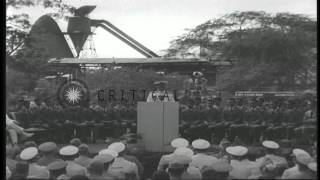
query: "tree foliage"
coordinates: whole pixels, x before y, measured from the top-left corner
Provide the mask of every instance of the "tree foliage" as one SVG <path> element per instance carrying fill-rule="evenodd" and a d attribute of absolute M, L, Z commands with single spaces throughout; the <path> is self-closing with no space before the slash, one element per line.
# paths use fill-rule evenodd
<path fill-rule="evenodd" d="M 36 48 L 28 45 L 32 44 L 29 36 L 29 32 L 31 28 L 30 18 L 28 14 L 15 11 L 22 8 L 38 6 L 48 9 L 52 9 L 54 13 L 49 14 L 55 18 L 64 18 L 69 12 L 73 12 L 75 8 L 62 2 L 62 0 L 6 0 L 7 15 L 6 16 L 6 63 L 7 71 L 6 75 L 7 91 L 7 95 L 11 97 L 21 91 L 33 91 L 40 76 L 45 75 L 48 65 L 45 60 L 48 53 L 41 48 Z M 12 11 L 8 14 L 8 9 Z"/>
<path fill-rule="evenodd" d="M 290 85 L 299 77 L 304 77 L 300 81 L 302 86 L 305 86 L 306 73 L 315 73 L 315 68 L 316 60 L 314 50 L 317 47 L 316 42 L 316 21 L 306 16 L 299 14 L 279 13 L 275 15 L 260 11 L 247 11 L 245 12 L 235 12 L 225 15 L 220 18 L 211 20 L 199 25 L 185 34 L 172 41 L 170 47 L 167 52 L 167 56 L 176 56 L 187 52 L 191 47 L 198 46 L 208 49 L 212 52 L 221 54 L 221 58 L 229 60 L 234 64 L 232 68 L 222 73 L 217 80 L 217 89 L 224 90 L 238 90 L 245 87 L 246 89 L 250 88 L 257 89 L 271 85 L 277 82 L 280 89 L 285 87 L 292 88 Z M 201 54 L 205 58 L 212 59 L 212 54 Z M 315 79 L 308 79 L 315 83 Z"/>
<path fill-rule="evenodd" d="M 187 77 L 182 75 L 176 74 L 169 74 L 165 76 L 160 75 L 155 72 L 150 70 L 146 70 L 138 71 L 134 68 L 120 68 L 122 69 L 106 70 L 102 69 L 97 71 L 97 70 L 91 72 L 87 72 L 84 80 L 90 89 L 93 90 L 109 88 L 114 89 L 120 89 L 131 90 L 129 89 L 139 90 L 143 89 L 148 90 L 152 90 L 154 87 L 153 83 L 156 81 L 164 80 L 168 81 L 168 88 L 172 90 L 181 90 L 181 87 L 183 87 L 183 83 L 186 78 Z"/>
<path fill-rule="evenodd" d="M 6 54 L 9 59 L 21 48 L 28 36 L 28 33 L 31 27 L 29 14 L 23 13 L 11 13 L 6 15 Z M 73 6 L 63 3 L 62 0 L 6 0 L 6 5 L 7 9 L 16 10 L 20 9 L 24 7 L 41 6 L 47 9 L 52 9 L 53 13 L 49 13 L 49 15 L 55 18 L 65 18 L 70 13 L 74 12 L 75 8 Z"/>

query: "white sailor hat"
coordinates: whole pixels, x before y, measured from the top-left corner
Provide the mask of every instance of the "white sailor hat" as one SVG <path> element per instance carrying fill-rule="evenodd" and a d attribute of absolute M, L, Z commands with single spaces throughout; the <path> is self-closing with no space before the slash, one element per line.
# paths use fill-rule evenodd
<path fill-rule="evenodd" d="M 37 156 L 38 154 L 38 149 L 34 147 L 29 147 L 25 149 L 20 153 L 20 159 L 25 160 L 30 160 Z"/>
<path fill-rule="evenodd" d="M 296 148 L 295 149 L 294 148 L 292 152 L 294 156 L 297 156 L 299 154 L 304 154 L 310 157 L 311 157 L 309 153 L 302 149 Z"/>
<path fill-rule="evenodd" d="M 112 161 L 114 158 L 112 155 L 108 154 L 101 154 L 99 155 L 98 153 L 98 155 L 94 157 L 92 161 L 100 161 L 104 163 L 108 163 Z"/>
<path fill-rule="evenodd" d="M 279 144 L 273 141 L 267 140 L 265 141 L 263 141 L 262 145 L 267 148 L 272 149 L 278 149 L 279 148 Z"/>
<path fill-rule="evenodd" d="M 298 154 L 296 157 L 297 162 L 300 164 L 302 164 L 307 166 L 308 164 L 312 162 L 312 161 L 311 157 L 305 154 Z"/>
<path fill-rule="evenodd" d="M 312 162 L 308 164 L 308 168 L 315 172 L 317 172 L 317 163 L 316 162 Z"/>
<path fill-rule="evenodd" d="M 189 141 L 184 138 L 176 138 L 171 141 L 171 146 L 175 148 L 186 147 L 190 146 L 189 145 Z"/>
<path fill-rule="evenodd" d="M 210 143 L 206 140 L 202 139 L 196 139 L 198 140 L 194 140 L 192 143 L 192 147 L 196 149 L 208 149 L 210 147 Z"/>
<path fill-rule="evenodd" d="M 185 147 L 181 147 L 176 149 L 175 148 L 174 154 L 177 155 L 184 155 L 190 157 L 191 157 L 195 154 L 194 153 L 190 148 Z"/>
<path fill-rule="evenodd" d="M 98 154 L 101 155 L 110 155 L 115 158 L 118 156 L 118 152 L 115 151 L 111 149 L 104 149 L 100 150 Z"/>
<path fill-rule="evenodd" d="M 59 152 L 60 155 L 69 156 L 77 154 L 79 150 L 76 146 L 71 145 L 67 145 L 67 146 L 62 147 Z"/>
<path fill-rule="evenodd" d="M 125 150 L 125 144 L 121 142 L 117 142 L 110 144 L 108 147 L 108 149 L 116 151 L 118 153 L 119 153 Z"/>
<path fill-rule="evenodd" d="M 242 146 L 231 146 L 226 148 L 226 152 L 227 152 L 232 155 L 237 156 L 243 156 L 247 154 L 248 153 L 248 149 L 246 147 Z"/>

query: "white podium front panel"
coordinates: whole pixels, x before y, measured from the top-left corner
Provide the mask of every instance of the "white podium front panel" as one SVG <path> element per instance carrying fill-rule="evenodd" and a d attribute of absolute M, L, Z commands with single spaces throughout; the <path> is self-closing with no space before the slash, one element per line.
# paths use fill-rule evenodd
<path fill-rule="evenodd" d="M 164 146 L 168 146 L 174 138 L 177 138 L 179 134 L 179 103 L 175 102 L 164 102 L 164 125 Z"/>
<path fill-rule="evenodd" d="M 139 133 L 142 135 L 142 141 L 147 151 L 156 152 L 162 152 L 165 146 L 169 145 L 172 139 L 178 137 L 178 133 L 179 105 L 177 102 L 138 102 L 137 131 Z"/>

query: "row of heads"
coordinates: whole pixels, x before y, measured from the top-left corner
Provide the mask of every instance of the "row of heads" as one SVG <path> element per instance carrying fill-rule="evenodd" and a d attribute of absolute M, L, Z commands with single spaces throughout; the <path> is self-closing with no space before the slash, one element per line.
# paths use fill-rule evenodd
<path fill-rule="evenodd" d="M 295 158 L 297 162 L 298 163 L 302 165 L 308 166 L 310 170 L 317 171 L 317 165 L 313 160 L 310 154 L 304 150 L 302 149 L 296 148 L 292 150 L 292 154 Z M 176 148 L 173 154 L 176 155 L 180 156 L 189 157 L 191 158 L 194 154 L 193 150 L 187 147 L 189 147 L 189 141 L 183 138 L 176 138 L 171 142 L 171 146 L 175 148 Z M 229 146 L 225 148 L 225 151 L 229 154 L 235 157 L 242 157 L 248 154 L 248 148 L 243 146 Z M 192 142 L 191 145 L 194 150 L 205 150 L 210 148 L 210 144 L 207 140 L 201 139 L 197 139 Z M 267 140 L 266 140 L 262 142 L 263 147 L 270 150 L 276 150 L 280 148 L 279 144 L 273 141 Z M 187 158 L 183 158 L 186 162 L 191 160 L 192 159 L 187 160 Z"/>
<path fill-rule="evenodd" d="M 197 139 L 193 141 L 192 141 L 191 145 L 193 149 L 202 150 L 208 149 L 211 147 L 210 142 L 204 139 Z M 175 148 L 188 147 L 189 147 L 190 144 L 189 141 L 184 138 L 175 138 L 175 139 L 171 141 L 171 146 Z M 272 149 L 278 149 L 280 148 L 279 144 L 273 141 L 267 140 L 265 142 L 264 140 L 262 144 L 265 148 Z M 234 149 L 235 146 L 231 146 L 226 149 L 229 149 L 232 155 L 233 155 L 232 153 L 234 150 L 238 152 L 244 152 L 244 154 L 233 154 L 237 156 L 242 156 L 246 154 L 248 151 L 248 149 L 246 147 L 242 146 L 236 146 L 241 148 L 240 149 L 238 148 Z M 221 143 L 228 143 L 226 142 L 225 141 Z"/>
<path fill-rule="evenodd" d="M 168 85 L 168 81 L 155 81 L 153 84 L 156 86 L 164 86 Z M 195 78 L 199 78 L 203 77 L 203 73 L 199 71 L 196 71 L 192 73 L 192 76 Z M 157 74 L 163 75 L 166 73 L 162 72 L 157 72 Z"/>
<path fill-rule="evenodd" d="M 102 149 L 91 161 L 89 165 L 88 170 L 93 170 L 102 169 L 106 163 L 112 163 L 116 157 L 118 157 L 120 153 L 124 151 L 126 149 L 126 145 L 124 143 L 120 142 L 115 142 L 111 144 L 106 149 Z M 34 147 L 28 147 L 22 150 L 19 156 L 21 160 L 26 161 L 31 161 L 37 157 L 39 153 L 39 152 L 46 153 L 57 152 L 58 148 L 56 144 L 53 142 L 46 142 L 41 144 L 38 148 Z M 78 153 L 85 152 L 89 152 L 89 148 L 87 144 L 82 144 L 78 147 L 74 145 L 67 145 L 61 148 L 58 152 L 60 156 L 65 157 L 74 157 L 78 155 Z M 68 165 L 66 161 L 59 160 L 52 163 L 47 166 L 48 171 L 49 170 L 56 170 L 64 168 Z"/>
<path fill-rule="evenodd" d="M 195 77 L 202 77 L 203 75 L 203 73 L 199 71 L 194 71 L 193 73 L 192 71 L 192 76 Z M 162 71 L 158 71 L 158 72 L 155 73 L 162 76 L 164 76 L 166 73 Z"/>

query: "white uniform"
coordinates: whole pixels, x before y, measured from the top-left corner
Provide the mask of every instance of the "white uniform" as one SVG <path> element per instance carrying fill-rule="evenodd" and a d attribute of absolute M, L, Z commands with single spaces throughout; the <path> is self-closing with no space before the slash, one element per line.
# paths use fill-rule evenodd
<path fill-rule="evenodd" d="M 35 163 L 30 163 L 29 165 L 29 169 L 27 178 L 30 179 L 48 179 L 49 177 L 49 172 L 45 166 L 40 166 Z"/>
<path fill-rule="evenodd" d="M 193 180 L 200 180 L 202 179 L 202 175 L 200 170 L 198 168 L 191 166 L 190 165 L 187 169 L 187 171 L 182 174 L 182 178 L 180 179 L 190 180 L 188 179 Z"/>
<path fill-rule="evenodd" d="M 207 154 L 202 153 L 198 153 L 198 154 L 192 156 L 192 163 L 191 161 L 190 166 L 193 166 L 201 170 L 204 166 L 209 166 L 214 163 L 218 162 L 218 159 L 216 157 L 207 155 Z"/>
<path fill-rule="evenodd" d="M 87 171 L 86 173 L 86 168 L 85 168 L 82 166 L 78 164 L 73 161 L 67 161 L 68 164 L 66 168 L 66 173 L 67 171 L 66 175 L 69 177 L 71 177 L 75 175 L 86 175 Z"/>
<path fill-rule="evenodd" d="M 266 159 L 270 159 L 275 165 L 283 167 L 288 167 L 288 163 L 286 159 L 280 156 L 275 155 L 271 154 L 268 154 L 256 160 L 257 163 L 262 164 Z"/>
<path fill-rule="evenodd" d="M 286 177 L 280 177 L 283 179 L 313 179 L 315 178 L 312 173 L 312 172 L 307 170 L 305 171 L 298 171 L 300 170 L 296 171 L 298 172 L 290 171 L 285 174 Z"/>
<path fill-rule="evenodd" d="M 283 173 L 282 177 L 280 178 L 283 179 L 288 179 L 288 177 L 292 175 L 296 175 L 300 173 L 299 172 L 298 165 L 295 165 L 295 166 L 285 170 Z"/>
<path fill-rule="evenodd" d="M 230 163 L 230 165 L 234 168 L 229 172 L 230 176 L 231 176 L 236 179 L 248 179 L 248 177 L 252 175 L 252 172 L 255 167 L 254 163 L 248 160 L 249 159 L 245 159 L 240 161 L 236 160 L 231 160 Z"/>
<path fill-rule="evenodd" d="M 108 171 L 110 175 L 117 177 L 119 179 L 125 179 L 125 175 L 128 174 L 135 174 L 138 180 L 139 178 L 138 169 L 136 165 L 136 164 L 126 160 L 122 157 L 116 157 L 114 161 L 110 168 L 109 166 L 109 171 Z"/>
<path fill-rule="evenodd" d="M 158 166 L 157 170 L 158 169 L 159 170 L 166 170 L 165 166 L 169 165 L 170 162 L 173 158 L 174 154 L 173 153 L 171 154 L 163 155 L 160 160 Z"/>

